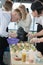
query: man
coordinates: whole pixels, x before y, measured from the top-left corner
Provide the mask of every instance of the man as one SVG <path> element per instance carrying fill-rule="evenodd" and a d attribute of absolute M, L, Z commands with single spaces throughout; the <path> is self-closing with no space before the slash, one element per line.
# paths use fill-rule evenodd
<path fill-rule="evenodd" d="M 37 1 L 35 2 L 33 2 L 31 6 L 32 12 L 32 14 L 33 16 L 38 18 L 38 20 L 37 25 L 38 23 L 37 28 L 37 33 L 33 34 L 29 34 L 29 35 L 32 39 L 33 37 L 42 38 L 43 36 L 43 4 L 42 6 L 41 2 Z M 43 43 L 37 43 L 36 46 L 37 50 L 41 52 L 43 55 Z M 37 41 L 37 40 L 36 39 L 36 41 Z"/>
<path fill-rule="evenodd" d="M 7 28 L 9 23 L 10 23 L 11 20 L 13 23 L 15 21 L 21 20 L 22 17 L 22 14 L 21 14 L 20 10 L 17 9 L 12 12 L 10 12 L 11 9 L 10 10 L 8 10 L 10 8 L 4 5 L 5 11 L 2 10 L 2 9 L 0 10 L 0 65 L 7 65 L 3 62 L 3 54 L 4 54 L 4 50 L 6 47 L 9 47 L 9 45 L 7 41 L 7 38 L 12 35 L 8 33 L 6 30 L 7 27 Z M 12 6 L 12 3 L 9 1 L 7 2 L 8 5 L 10 6 Z M 10 3 L 11 5 L 9 5 Z M 8 3 L 9 3 L 9 4 Z M 11 8 L 12 8 L 12 7 Z"/>
<path fill-rule="evenodd" d="M 12 2 L 8 1 L 5 0 L 4 2 L 1 0 L 3 5 L 3 8 L 1 8 L 1 10 L 0 10 L 0 65 L 5 65 L 5 63 L 3 61 L 4 50 L 5 50 L 5 48 L 9 47 L 8 42 L 6 40 L 8 36 L 8 30 L 7 27 L 8 27 L 8 24 L 10 20 L 10 14 L 9 11 L 11 11 L 12 10 L 12 6 L 13 5 Z M 9 5 L 7 6 L 7 5 Z M 8 7 L 8 6 L 10 6 Z M 3 8 L 5 8 L 3 9 Z M 9 8 L 10 7 L 10 8 Z"/>

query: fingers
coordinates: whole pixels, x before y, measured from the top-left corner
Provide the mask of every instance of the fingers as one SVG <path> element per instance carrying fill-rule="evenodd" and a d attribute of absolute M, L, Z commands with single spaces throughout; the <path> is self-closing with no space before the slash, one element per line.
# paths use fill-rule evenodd
<path fill-rule="evenodd" d="M 38 38 L 32 38 L 30 41 L 30 43 L 37 43 L 38 42 Z"/>
<path fill-rule="evenodd" d="M 29 34 L 25 35 L 32 39 L 34 36 L 35 35 L 31 33 L 27 33 Z"/>

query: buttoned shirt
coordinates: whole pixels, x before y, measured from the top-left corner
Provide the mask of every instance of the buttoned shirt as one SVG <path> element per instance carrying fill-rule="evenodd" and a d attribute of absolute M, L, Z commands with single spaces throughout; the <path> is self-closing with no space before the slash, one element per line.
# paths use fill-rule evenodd
<path fill-rule="evenodd" d="M 3 11 L 1 8 L 0 11 L 0 36 L 3 37 L 8 37 L 8 32 L 6 32 L 6 28 L 7 28 L 10 22 L 11 16 L 9 12 Z"/>

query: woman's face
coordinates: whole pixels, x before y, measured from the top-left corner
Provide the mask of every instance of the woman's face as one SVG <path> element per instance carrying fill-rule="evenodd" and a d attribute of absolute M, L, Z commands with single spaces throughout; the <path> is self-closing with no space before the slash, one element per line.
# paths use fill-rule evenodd
<path fill-rule="evenodd" d="M 36 10 L 34 11 L 32 11 L 32 13 L 33 17 L 38 17 L 38 14 Z"/>
<path fill-rule="evenodd" d="M 11 17 L 12 22 L 17 22 L 20 18 L 19 13 L 15 11 L 13 12 L 12 13 L 12 19 Z"/>

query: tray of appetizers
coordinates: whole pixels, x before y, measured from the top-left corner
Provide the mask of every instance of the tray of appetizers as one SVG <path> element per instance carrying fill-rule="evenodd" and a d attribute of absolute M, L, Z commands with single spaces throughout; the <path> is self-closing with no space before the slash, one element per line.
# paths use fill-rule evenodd
<path fill-rule="evenodd" d="M 15 53 L 18 49 L 18 51 L 22 51 L 24 48 L 27 52 L 28 51 L 31 49 L 35 51 L 36 49 L 34 45 L 27 42 L 21 42 L 19 43 L 10 45 L 10 47 Z"/>

